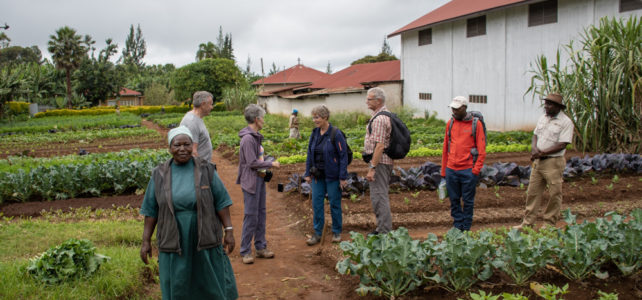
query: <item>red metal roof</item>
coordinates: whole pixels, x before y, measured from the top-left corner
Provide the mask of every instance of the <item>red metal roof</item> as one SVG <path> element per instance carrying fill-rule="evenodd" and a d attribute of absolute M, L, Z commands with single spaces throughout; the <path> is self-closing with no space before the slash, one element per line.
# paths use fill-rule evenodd
<path fill-rule="evenodd" d="M 530 0 L 453 0 L 419 18 L 407 25 L 388 35 L 390 37 L 415 29 L 455 19 L 461 17 L 511 5 L 529 1 Z"/>
<path fill-rule="evenodd" d="M 119 95 L 122 96 L 140 96 L 143 95 L 139 92 L 127 88 L 123 88 L 119 91 Z"/>
<path fill-rule="evenodd" d="M 305 88 L 319 89 L 340 88 L 365 88 L 361 83 L 371 82 L 400 81 L 400 61 L 396 60 L 383 62 L 353 65 L 347 68 L 333 74 L 327 78 L 320 80 Z"/>
<path fill-rule="evenodd" d="M 268 84 L 291 83 L 312 83 L 322 79 L 330 76 L 330 75 L 312 68 L 307 67 L 301 64 L 298 64 L 294 66 L 285 70 L 272 75 L 263 79 L 260 79 L 252 83 L 253 85 Z"/>

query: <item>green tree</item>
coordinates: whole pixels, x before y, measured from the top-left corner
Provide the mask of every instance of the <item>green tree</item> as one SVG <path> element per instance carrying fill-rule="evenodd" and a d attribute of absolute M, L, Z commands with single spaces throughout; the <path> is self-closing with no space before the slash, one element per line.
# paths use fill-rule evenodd
<path fill-rule="evenodd" d="M 381 51 L 381 53 L 386 54 L 390 56 L 394 56 L 392 52 L 391 48 L 388 43 L 387 40 L 388 39 L 384 37 L 383 43 Z"/>
<path fill-rule="evenodd" d="M 268 74 L 268 76 L 274 75 L 275 74 L 279 72 L 280 71 L 279 69 L 274 62 L 273 62 L 270 70 Z"/>
<path fill-rule="evenodd" d="M 51 54 L 56 67 L 65 71 L 66 79 L 67 106 L 71 108 L 72 91 L 71 82 L 72 71 L 78 68 L 84 59 L 86 59 L 89 48 L 93 41 L 89 35 L 85 35 L 84 39 L 79 35 L 77 35 L 75 30 L 69 27 L 65 26 L 56 31 L 56 35 L 51 35 L 48 44 L 48 50 Z"/>
<path fill-rule="evenodd" d="M 32 63 L 36 63 L 40 64 L 42 61 L 42 55 L 40 49 L 35 45 L 31 47 L 11 46 L 0 49 L 0 66 L 11 65 L 25 64 Z"/>
<path fill-rule="evenodd" d="M 5 48 L 9 46 L 11 40 L 4 32 L 0 32 L 0 48 Z"/>
<path fill-rule="evenodd" d="M 395 60 L 399 60 L 396 56 L 392 54 L 392 51 L 388 43 L 386 38 L 384 38 L 384 39 L 381 51 L 377 56 L 367 55 L 366 56 L 356 60 L 351 63 L 351 65 L 369 63 L 388 61 Z"/>
<path fill-rule="evenodd" d="M 566 64 L 560 61 L 560 49 L 553 65 L 549 66 L 546 56 L 537 57 L 532 73 L 531 85 L 526 93 L 532 92 L 533 97 L 541 97 L 550 92 L 558 92 L 564 96 L 567 108 L 565 112 L 575 124 L 574 146 L 584 151 L 641 153 L 642 149 L 642 17 L 632 16 L 627 20 L 606 18 L 602 18 L 598 26 L 591 25 L 582 32 L 579 47 L 575 47 L 572 42 L 563 47 L 569 58 Z"/>
<path fill-rule="evenodd" d="M 75 89 L 76 93 L 82 96 L 93 105 L 98 105 L 101 100 L 105 100 L 108 97 L 116 94 L 123 85 L 125 81 L 123 77 L 124 73 L 118 71 L 116 66 L 108 59 L 117 52 L 117 44 L 112 44 L 112 39 L 107 39 L 105 48 L 100 51 L 98 58 L 92 57 L 86 58 L 75 73 Z"/>
<path fill-rule="evenodd" d="M 245 81 L 239 83 L 232 86 L 225 87 L 223 90 L 222 98 L 227 110 L 241 110 L 251 103 L 256 103 L 257 99 L 257 92 L 255 88 Z"/>
<path fill-rule="evenodd" d="M 135 34 L 133 24 L 130 27 L 130 32 L 127 37 L 120 61 L 126 65 L 134 66 L 138 69 L 142 68 L 146 64 L 142 61 L 146 53 L 146 43 L 143 37 L 141 29 L 138 23 Z"/>
<path fill-rule="evenodd" d="M 200 61 L 207 58 L 219 58 L 219 54 L 218 56 L 219 51 L 216 45 L 215 46 L 212 42 L 209 42 L 205 43 L 201 43 L 198 50 L 196 54 L 196 61 Z"/>
<path fill-rule="evenodd" d="M 328 74 L 332 74 L 333 72 L 330 62 L 329 60 L 328 63 L 326 67 L 326 73 Z"/>
<path fill-rule="evenodd" d="M 174 92 L 169 90 L 165 85 L 158 83 L 152 83 L 144 90 L 145 100 L 144 99 L 145 105 L 173 105 L 178 104 L 174 99 Z"/>
<path fill-rule="evenodd" d="M 208 91 L 214 95 L 214 101 L 220 101 L 222 93 L 223 87 L 231 86 L 243 80 L 241 72 L 235 64 L 233 60 L 222 58 L 206 59 L 181 67 L 174 72 L 170 80 L 171 86 L 174 90 L 175 94 L 175 98 L 179 101 L 183 101 L 191 99 L 193 93 L 200 90 Z"/>

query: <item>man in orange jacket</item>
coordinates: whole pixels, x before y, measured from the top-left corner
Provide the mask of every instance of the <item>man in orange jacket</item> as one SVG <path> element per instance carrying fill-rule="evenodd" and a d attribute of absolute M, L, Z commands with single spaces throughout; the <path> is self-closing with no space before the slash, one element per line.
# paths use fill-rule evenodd
<path fill-rule="evenodd" d="M 486 144 L 484 129 L 482 122 L 467 112 L 468 100 L 462 96 L 456 96 L 448 106 L 453 110 L 452 119 L 447 123 L 443 147 L 442 158 L 441 175 L 446 181 L 446 186 L 450 200 L 451 214 L 454 220 L 453 226 L 463 231 L 470 230 L 472 224 L 475 192 L 480 172 L 483 166 L 486 154 L 485 150 Z M 473 133 L 473 121 L 477 122 L 475 133 Z"/>

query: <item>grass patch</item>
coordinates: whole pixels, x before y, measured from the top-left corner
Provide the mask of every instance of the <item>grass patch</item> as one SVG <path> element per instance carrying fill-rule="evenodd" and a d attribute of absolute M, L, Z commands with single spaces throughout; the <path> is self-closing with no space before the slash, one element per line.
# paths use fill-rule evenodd
<path fill-rule="evenodd" d="M 63 222 L 53 223 L 43 219 L 28 219 L 0 223 L 0 258 L 0 298 L 6 299 L 160 299 L 160 290 L 156 284 L 158 273 L 158 266 L 147 267 L 141 262 L 139 254 L 143 223 L 140 219 L 98 220 L 87 220 L 76 222 Z M 24 270 L 31 258 L 53 246 L 57 245 L 72 237 L 91 240 L 97 248 L 96 252 L 111 257 L 92 277 L 55 285 L 45 285 L 29 277 Z"/>

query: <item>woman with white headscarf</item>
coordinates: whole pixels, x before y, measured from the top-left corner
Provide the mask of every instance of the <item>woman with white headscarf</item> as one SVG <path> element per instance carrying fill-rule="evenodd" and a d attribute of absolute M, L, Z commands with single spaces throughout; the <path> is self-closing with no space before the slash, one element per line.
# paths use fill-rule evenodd
<path fill-rule="evenodd" d="M 156 167 L 147 188 L 140 213 L 145 216 L 143 238 L 140 254 L 142 260 L 146 265 L 151 254 L 151 236 L 156 226 L 159 257 L 160 282 L 163 299 L 237 299 L 238 295 L 234 275 L 227 253 L 233 251 L 235 245 L 229 208 L 232 202 L 216 171 L 216 166 L 208 161 L 192 156 L 192 136 L 188 127 L 180 126 L 168 132 L 169 151 L 173 157 Z"/>

